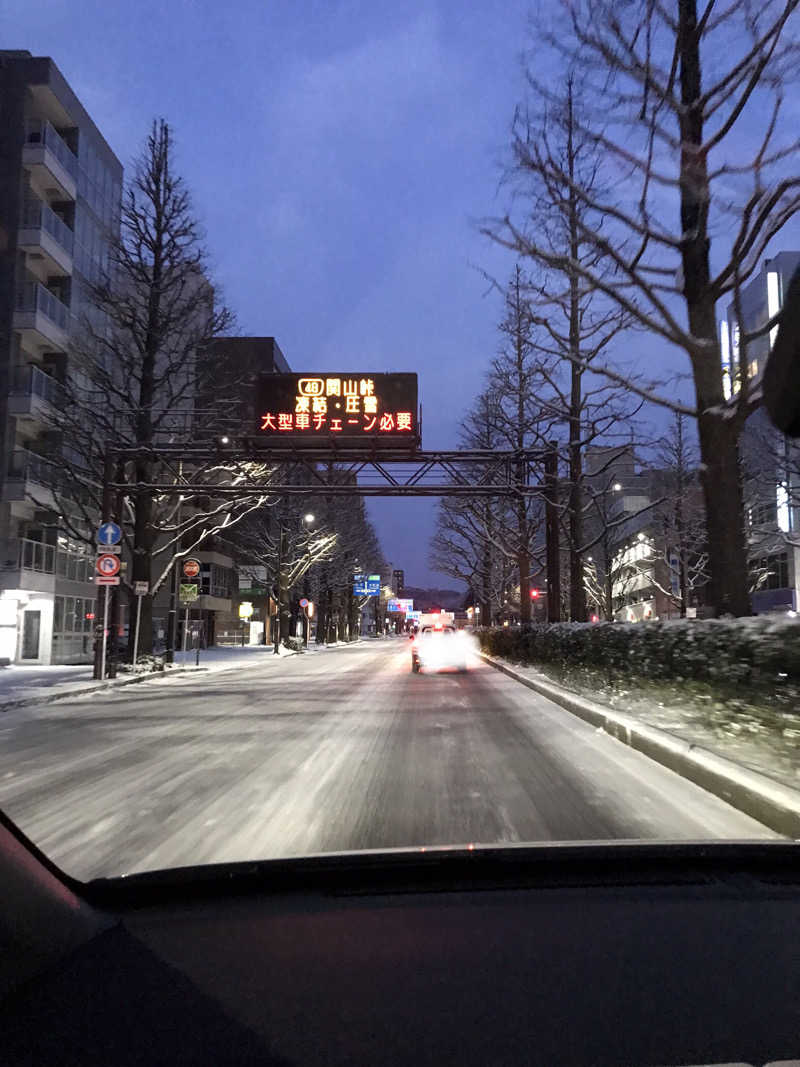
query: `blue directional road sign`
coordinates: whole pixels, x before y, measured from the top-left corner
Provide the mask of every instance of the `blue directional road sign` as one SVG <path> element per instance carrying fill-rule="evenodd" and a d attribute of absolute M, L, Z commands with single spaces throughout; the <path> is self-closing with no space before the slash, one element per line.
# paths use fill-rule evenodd
<path fill-rule="evenodd" d="M 380 575 L 368 575 L 358 574 L 354 576 L 354 586 L 353 591 L 355 595 L 375 596 L 380 594 L 380 588 L 381 584 Z"/>
<path fill-rule="evenodd" d="M 99 526 L 97 533 L 97 543 L 102 546 L 113 546 L 120 543 L 122 536 L 122 531 L 119 525 L 113 522 L 109 521 Z"/>

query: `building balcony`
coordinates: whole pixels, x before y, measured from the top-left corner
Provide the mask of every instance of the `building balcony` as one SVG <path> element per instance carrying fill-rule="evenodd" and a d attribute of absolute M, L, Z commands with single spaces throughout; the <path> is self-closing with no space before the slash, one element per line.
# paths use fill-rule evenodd
<path fill-rule="evenodd" d="M 41 283 L 29 279 L 17 291 L 12 328 L 22 333 L 25 347 L 52 349 L 67 351 L 69 339 L 70 309 Z"/>
<path fill-rule="evenodd" d="M 77 195 L 78 159 L 48 120 L 33 120 L 27 125 L 22 154 L 22 164 L 42 187 L 55 189 L 59 198 L 64 199 L 75 200 Z"/>
<path fill-rule="evenodd" d="M 7 557 L 2 564 L 2 583 L 5 588 L 16 588 L 44 592 L 55 592 L 58 584 L 63 589 L 62 581 L 87 583 L 87 595 L 91 595 L 94 566 L 94 558 L 85 550 L 70 549 L 23 538 L 8 543 Z"/>
<path fill-rule="evenodd" d="M 213 591 L 210 595 L 204 594 L 199 595 L 197 600 L 190 606 L 195 609 L 226 613 L 230 613 L 232 609 L 232 601 L 231 596 L 215 595 Z"/>
<path fill-rule="evenodd" d="M 42 261 L 46 274 L 67 276 L 72 274 L 74 237 L 72 232 L 66 224 L 46 203 L 36 200 L 29 200 L 24 204 L 18 239 L 18 247 L 27 253 L 29 257 Z"/>
<path fill-rule="evenodd" d="M 64 404 L 64 388 L 58 381 L 34 365 L 13 368 L 8 401 L 8 413 L 20 419 L 28 419 L 45 423 L 51 422 L 55 412 Z"/>
<path fill-rule="evenodd" d="M 11 454 L 7 471 L 4 492 L 4 499 L 10 501 L 33 500 L 37 506 L 52 510 L 56 509 L 56 502 L 51 487 L 57 483 L 59 471 L 57 459 L 44 456 L 26 449 L 15 449 Z"/>

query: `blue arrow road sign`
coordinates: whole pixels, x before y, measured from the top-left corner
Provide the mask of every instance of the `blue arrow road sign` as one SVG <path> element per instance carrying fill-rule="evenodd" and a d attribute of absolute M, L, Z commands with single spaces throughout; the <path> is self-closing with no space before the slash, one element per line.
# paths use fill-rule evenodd
<path fill-rule="evenodd" d="M 121 541 L 122 533 L 120 526 L 115 523 L 109 521 L 104 523 L 98 528 L 97 535 L 97 543 L 101 545 L 110 546 L 116 545 Z"/>

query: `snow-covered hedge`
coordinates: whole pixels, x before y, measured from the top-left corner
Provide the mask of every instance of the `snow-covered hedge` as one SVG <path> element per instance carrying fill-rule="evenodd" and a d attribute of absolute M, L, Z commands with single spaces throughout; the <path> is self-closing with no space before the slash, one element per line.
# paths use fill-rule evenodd
<path fill-rule="evenodd" d="M 686 620 L 665 622 L 577 624 L 567 623 L 537 626 L 527 631 L 510 627 L 485 630 L 480 633 L 481 647 L 486 653 L 529 665 L 552 664 L 562 669 L 585 668 L 602 671 L 608 680 L 637 677 L 650 680 L 691 680 L 754 691 L 787 693 L 800 688 L 800 620 L 762 616 L 748 619 Z"/>

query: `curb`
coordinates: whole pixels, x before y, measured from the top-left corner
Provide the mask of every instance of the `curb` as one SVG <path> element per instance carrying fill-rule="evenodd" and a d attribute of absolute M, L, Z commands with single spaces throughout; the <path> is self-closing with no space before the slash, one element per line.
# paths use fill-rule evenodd
<path fill-rule="evenodd" d="M 0 711 L 4 712 L 18 708 L 53 703 L 59 700 L 86 695 L 96 692 L 120 688 L 158 678 L 162 679 L 190 671 L 207 671 L 208 667 L 179 666 L 171 668 L 167 671 L 157 671 L 145 673 L 128 678 L 110 680 L 68 691 L 47 693 L 37 697 L 24 697 L 0 703 Z"/>
<path fill-rule="evenodd" d="M 800 839 L 800 791 L 775 781 L 756 771 L 752 771 L 701 746 L 685 741 L 665 731 L 642 723 L 632 717 L 594 703 L 554 684 L 526 677 L 500 661 L 479 653 L 486 663 L 557 704 L 573 714 L 687 779 L 773 830 L 792 839 Z"/>

